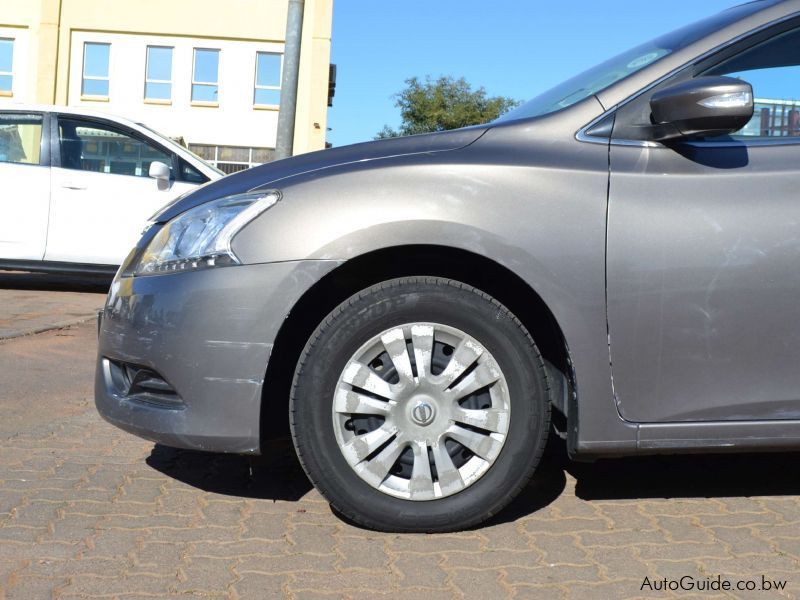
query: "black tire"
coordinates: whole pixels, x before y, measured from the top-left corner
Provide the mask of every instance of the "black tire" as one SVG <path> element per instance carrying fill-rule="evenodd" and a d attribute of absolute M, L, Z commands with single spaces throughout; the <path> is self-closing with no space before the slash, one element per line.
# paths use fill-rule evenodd
<path fill-rule="evenodd" d="M 550 418 L 550 405 L 544 365 L 535 343 L 521 322 L 501 304 L 488 295 L 462 283 L 434 277 L 407 277 L 377 284 L 349 298 L 327 316 L 310 338 L 298 363 L 291 392 L 290 419 L 293 440 L 300 462 L 312 483 L 342 516 L 367 528 L 397 532 L 447 532 L 474 526 L 496 514 L 512 500 L 529 481 L 539 462 L 548 438 Z M 468 487 L 452 495 L 431 500 L 417 501 L 394 497 L 373 487 L 363 480 L 346 461 L 336 440 L 332 418 L 332 400 L 340 374 L 350 358 L 370 338 L 389 328 L 411 322 L 438 323 L 461 330 L 480 342 L 493 356 L 505 376 L 513 414 L 502 450 L 486 473 Z"/>

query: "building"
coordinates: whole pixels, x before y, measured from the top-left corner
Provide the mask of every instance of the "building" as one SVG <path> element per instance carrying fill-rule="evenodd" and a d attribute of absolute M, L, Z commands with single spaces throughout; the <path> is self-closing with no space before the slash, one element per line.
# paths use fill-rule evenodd
<path fill-rule="evenodd" d="M 288 0 L 112 0 L 0 0 L 0 106 L 21 102 L 75 106 L 89 106 L 144 123 L 166 135 L 183 140 L 195 152 L 228 173 L 271 160 L 275 147 Z M 294 144 L 294 154 L 325 148 L 329 86 L 332 0 L 305 0 L 305 7 Z"/>
<path fill-rule="evenodd" d="M 755 106 L 754 116 L 741 132 L 744 135 L 767 137 L 793 137 L 800 136 L 800 101 L 794 100 L 757 98 L 754 101 Z"/>

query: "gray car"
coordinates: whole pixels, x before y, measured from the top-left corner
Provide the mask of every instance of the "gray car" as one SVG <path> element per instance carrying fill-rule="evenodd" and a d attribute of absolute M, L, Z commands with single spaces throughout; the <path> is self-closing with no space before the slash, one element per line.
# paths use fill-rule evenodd
<path fill-rule="evenodd" d="M 109 422 L 157 443 L 205 451 L 258 454 L 265 439 L 290 432 L 300 460 L 311 481 L 341 514 L 367 527 L 398 531 L 447 531 L 472 526 L 497 513 L 524 487 L 536 470 L 551 429 L 565 439 L 570 456 L 578 460 L 649 453 L 790 450 L 800 443 L 800 0 L 762 0 L 738 6 L 620 55 L 534 99 L 491 124 L 454 131 L 360 144 L 279 161 L 207 184 L 160 211 L 117 273 L 101 317 L 96 382 L 96 407 Z"/>

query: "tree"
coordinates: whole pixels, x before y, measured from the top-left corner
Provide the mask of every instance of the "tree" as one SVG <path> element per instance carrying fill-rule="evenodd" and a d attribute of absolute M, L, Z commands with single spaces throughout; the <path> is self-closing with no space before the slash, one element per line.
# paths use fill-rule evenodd
<path fill-rule="evenodd" d="M 484 87 L 473 90 L 470 84 L 463 78 L 455 79 L 449 75 L 434 80 L 429 76 L 423 81 L 416 77 L 405 80 L 406 88 L 393 96 L 396 105 L 401 111 L 402 122 L 398 130 L 386 126 L 377 134 L 376 139 L 447 130 L 483 123 L 493 120 L 520 103 L 515 100 L 504 96 L 489 97 Z"/>

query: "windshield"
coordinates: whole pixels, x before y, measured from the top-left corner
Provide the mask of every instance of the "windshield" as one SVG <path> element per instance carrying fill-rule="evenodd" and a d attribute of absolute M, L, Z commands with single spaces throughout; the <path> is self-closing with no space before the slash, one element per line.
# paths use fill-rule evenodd
<path fill-rule="evenodd" d="M 500 117 L 497 122 L 542 116 L 568 107 L 586 98 L 599 92 L 668 55 L 685 47 L 729 25 L 762 8 L 764 3 L 754 2 L 732 8 L 636 47 L 596 66 L 566 81 Z"/>

